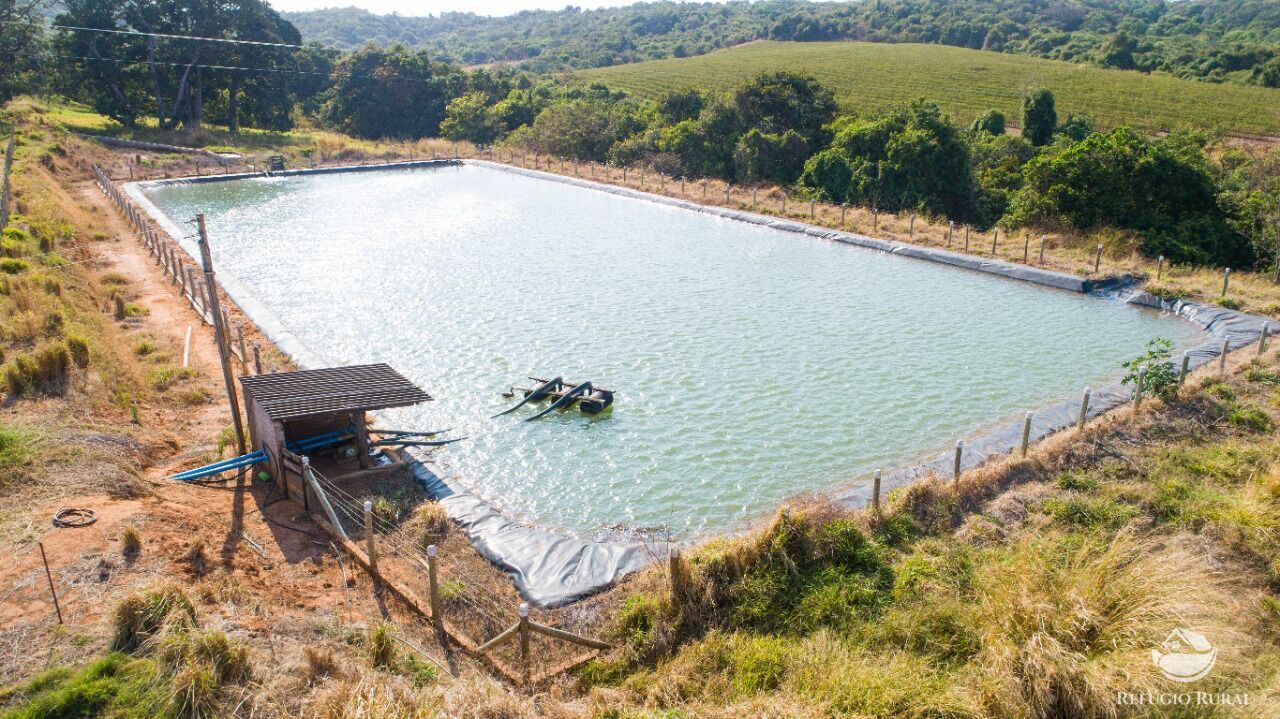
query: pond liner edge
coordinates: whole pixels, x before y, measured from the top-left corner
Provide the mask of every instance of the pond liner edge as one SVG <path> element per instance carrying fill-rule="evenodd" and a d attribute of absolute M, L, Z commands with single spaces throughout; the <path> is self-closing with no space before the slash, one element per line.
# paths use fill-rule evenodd
<path fill-rule="evenodd" d="M 747 223 L 1082 294 L 1113 297 L 1127 303 L 1167 312 L 1206 331 L 1205 341 L 1187 350 L 1193 370 L 1220 356 L 1224 340 L 1239 348 L 1257 341 L 1268 319 L 1190 300 L 1167 300 L 1134 288 L 1139 280 L 1131 276 L 1094 281 L 1055 271 L 837 231 L 800 222 L 689 201 L 599 182 L 487 161 L 447 159 L 289 170 L 271 176 L 292 176 L 431 167 L 473 165 L 657 203 Z M 478 496 L 449 481 L 437 463 L 415 451 L 406 451 L 413 476 L 463 530 L 474 549 L 509 576 L 522 598 L 543 609 L 564 606 L 612 587 L 617 581 L 655 561 L 663 553 L 657 544 L 645 542 L 590 541 L 515 521 Z M 218 279 L 227 294 L 264 334 L 301 369 L 328 367 L 235 277 L 223 273 Z M 241 173 L 125 183 L 124 189 L 181 248 L 199 262 L 198 245 L 147 198 L 144 189 L 166 185 L 215 182 L 264 177 L 267 173 Z M 972 469 L 989 460 L 1015 451 L 1020 443 L 1023 419 L 997 426 L 965 442 L 961 469 Z M 1036 442 L 1077 423 L 1080 397 L 1065 399 L 1034 410 L 1030 440 Z M 952 469 L 954 455 L 949 451 L 885 472 L 882 476 L 882 493 L 897 489 L 931 474 L 946 476 Z M 1087 416 L 1091 419 L 1133 401 L 1132 389 L 1118 381 L 1093 389 Z M 836 503 L 851 508 L 865 507 L 872 500 L 869 476 L 825 492 Z"/>

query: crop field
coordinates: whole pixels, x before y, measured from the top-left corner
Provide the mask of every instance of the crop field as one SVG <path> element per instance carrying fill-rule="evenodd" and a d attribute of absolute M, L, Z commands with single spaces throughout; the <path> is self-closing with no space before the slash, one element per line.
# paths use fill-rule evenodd
<path fill-rule="evenodd" d="M 1016 126 L 1024 89 L 1042 84 L 1055 93 L 1060 120 L 1070 113 L 1087 115 L 1099 128 L 1127 125 L 1151 132 L 1190 127 L 1205 130 L 1222 129 L 1232 134 L 1280 136 L 1280 90 L 1232 84 L 1212 84 L 1164 75 L 1105 69 L 1029 57 L 927 44 L 756 42 L 696 57 L 655 61 L 580 71 L 581 77 L 649 99 L 669 90 L 692 86 L 725 89 L 766 70 L 808 73 L 833 88 L 844 110 L 861 113 L 922 97 L 937 101 L 957 122 L 967 123 L 986 109 L 999 109 Z"/>

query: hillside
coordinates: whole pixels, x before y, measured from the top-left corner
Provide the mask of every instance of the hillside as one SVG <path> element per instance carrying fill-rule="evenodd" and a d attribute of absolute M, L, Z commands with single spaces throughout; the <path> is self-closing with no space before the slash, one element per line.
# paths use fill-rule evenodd
<path fill-rule="evenodd" d="M 809 74 L 835 89 L 838 101 L 848 111 L 863 112 L 922 97 L 934 100 L 959 121 L 967 122 L 986 109 L 999 109 L 1011 118 L 1018 118 L 1023 89 L 1040 84 L 1055 92 L 1060 114 L 1085 114 L 1103 127 L 1125 124 L 1153 132 L 1188 126 L 1208 130 L 1220 127 L 1237 134 L 1280 135 L 1280 90 L 1227 84 L 1212 84 L 1175 78 L 1167 75 L 1105 69 L 1027 57 L 935 45 L 858 43 L 791 43 L 758 42 L 693 58 L 672 59 L 580 71 L 581 78 L 650 99 L 669 90 L 692 87 L 728 88 L 760 72 L 786 70 Z"/>
<path fill-rule="evenodd" d="M 1181 77 L 1280 86 L 1280 13 L 1270 0 L 1064 0 L 1048 3 L 1019 0 L 877 0 L 873 2 L 809 2 L 805 0 L 770 0 L 762 2 L 642 2 L 622 7 L 587 10 L 570 5 L 559 11 L 528 11 L 502 17 L 487 17 L 465 12 L 422 17 L 375 14 L 351 7 L 284 14 L 310 40 L 349 51 L 368 43 L 384 46 L 398 43 L 455 63 L 472 64 L 512 61 L 535 70 L 598 67 L 663 58 L 692 56 L 758 39 L 809 41 L 851 40 L 891 43 L 930 43 L 1130 69 L 1166 72 Z"/>

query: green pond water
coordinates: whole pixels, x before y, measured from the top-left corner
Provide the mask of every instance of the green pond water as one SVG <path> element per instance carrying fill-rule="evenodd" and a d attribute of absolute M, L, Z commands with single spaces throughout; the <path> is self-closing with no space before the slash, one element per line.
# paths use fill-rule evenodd
<path fill-rule="evenodd" d="M 394 424 L 423 429 L 453 428 L 470 439 L 437 452 L 451 479 L 522 519 L 586 536 L 615 529 L 668 530 L 681 537 L 730 528 L 772 511 L 790 495 L 836 489 L 879 467 L 896 467 L 1004 419 L 1123 376 L 1118 366 L 1158 335 L 1185 345 L 1200 335 L 1190 324 L 1115 301 L 1057 291 L 489 168 L 468 166 L 171 185 L 147 190 L 150 199 L 179 225 L 204 211 L 219 271 L 237 278 L 321 359 L 334 365 L 385 361 L 418 383 L 437 401 L 393 413 Z M 570 410 L 527 424 L 531 410 L 489 419 L 514 402 L 499 393 L 556 374 L 617 390 L 615 408 L 594 418 Z"/>

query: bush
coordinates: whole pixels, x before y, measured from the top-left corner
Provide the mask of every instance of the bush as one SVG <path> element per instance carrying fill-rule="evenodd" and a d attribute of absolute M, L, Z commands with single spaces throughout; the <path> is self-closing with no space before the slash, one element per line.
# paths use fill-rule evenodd
<path fill-rule="evenodd" d="M 8 258 L 0 259 L 0 272 L 7 274 L 14 275 L 20 274 L 30 269 L 29 263 L 23 260 Z"/>
<path fill-rule="evenodd" d="M 109 647 L 114 651 L 135 652 L 170 631 L 188 629 L 196 625 L 195 608 L 179 587 L 170 585 L 131 595 L 118 604 L 113 612 L 112 618 L 113 632 Z"/>
<path fill-rule="evenodd" d="M 1139 373 L 1145 370 L 1143 392 L 1168 400 L 1178 393 L 1178 371 L 1172 362 L 1168 361 L 1173 351 L 1173 342 L 1163 338 L 1155 338 L 1150 341 L 1144 354 L 1121 365 L 1128 373 L 1123 380 L 1122 384 L 1137 384 Z"/>
<path fill-rule="evenodd" d="M 1268 432 L 1273 429 L 1274 423 L 1271 417 L 1264 411 L 1256 407 L 1240 407 L 1231 411 L 1227 417 L 1228 422 L 1235 427 L 1247 431 L 1258 433 Z"/>

